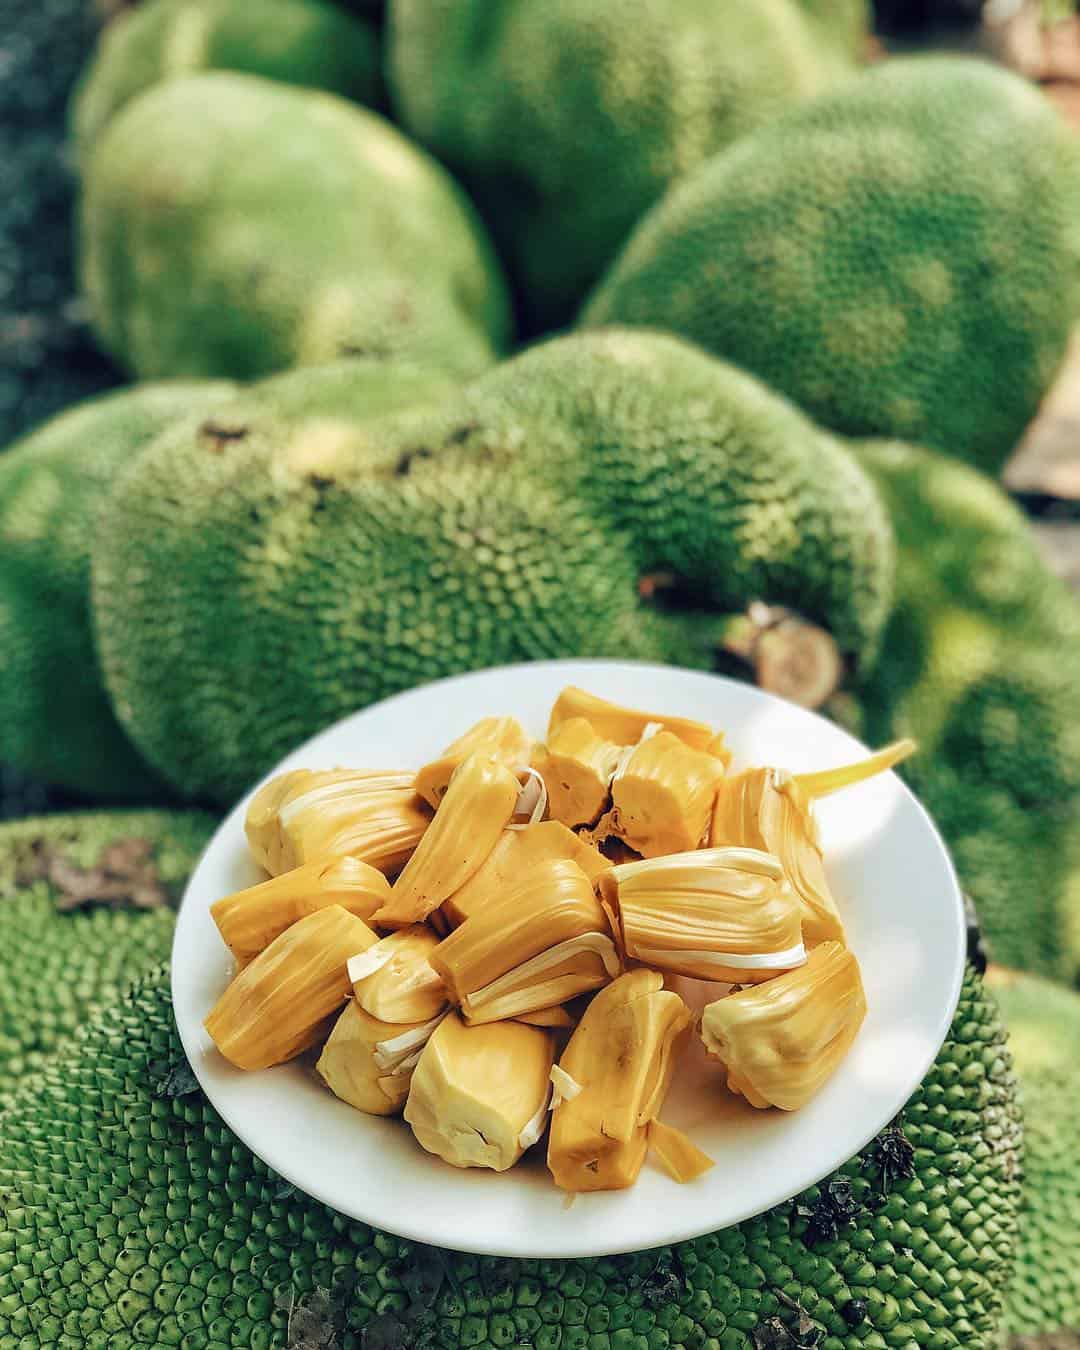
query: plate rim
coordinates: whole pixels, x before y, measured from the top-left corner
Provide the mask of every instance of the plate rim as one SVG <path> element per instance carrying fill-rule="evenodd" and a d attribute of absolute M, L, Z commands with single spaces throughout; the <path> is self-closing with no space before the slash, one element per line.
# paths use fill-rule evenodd
<path fill-rule="evenodd" d="M 408 687 L 335 720 L 278 758 L 277 764 L 249 786 L 220 822 L 193 866 L 177 909 L 176 925 L 170 946 L 169 987 L 174 1020 L 186 1058 L 208 1103 L 239 1141 L 271 1171 L 305 1195 L 342 1216 L 404 1240 L 442 1247 L 446 1250 L 497 1258 L 555 1260 L 593 1259 L 652 1249 L 614 1238 L 612 1244 L 555 1247 L 544 1241 L 511 1245 L 465 1239 L 451 1244 L 443 1235 L 434 1240 L 422 1223 L 412 1223 L 406 1214 L 390 1225 L 382 1213 L 376 1217 L 345 1208 L 317 1187 L 299 1183 L 263 1151 L 263 1141 L 257 1148 L 244 1125 L 205 1083 L 199 1069 L 205 1048 L 195 1041 L 196 1029 L 176 1015 L 175 952 L 180 940 L 182 917 L 198 872 L 214 844 L 242 818 L 250 797 L 261 785 L 280 771 L 281 762 L 303 752 L 310 743 L 333 734 L 345 725 L 439 686 L 466 683 L 496 674 L 511 677 L 516 671 L 581 667 L 663 672 L 666 677 L 679 674 L 748 690 L 771 702 L 794 706 L 776 694 L 718 673 L 635 659 L 565 658 L 482 667 Z M 916 1093 L 936 1060 L 951 1027 L 960 1000 L 967 961 L 967 927 L 963 893 L 948 846 L 932 816 L 903 779 L 889 770 L 902 795 L 908 799 L 939 855 L 950 885 L 950 910 L 957 937 L 957 957 L 950 975 L 949 994 L 925 1053 L 920 1056 Z M 679 1206 L 672 1206 L 663 1235 L 651 1246 L 669 1246 L 732 1228 L 789 1201 L 835 1172 L 844 1162 L 835 1162 L 805 1178 L 791 1194 L 772 1194 L 729 1215 L 721 1225 L 693 1220 L 680 1227 L 674 1220 Z M 869 748 L 851 732 L 814 710 L 799 708 L 868 752 Z M 861 1152 L 889 1124 L 887 1120 L 869 1132 L 849 1154 L 849 1158 Z"/>

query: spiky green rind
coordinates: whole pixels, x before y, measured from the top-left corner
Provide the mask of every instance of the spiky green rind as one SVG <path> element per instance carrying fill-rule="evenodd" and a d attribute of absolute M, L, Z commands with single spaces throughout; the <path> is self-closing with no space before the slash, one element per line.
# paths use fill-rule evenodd
<path fill-rule="evenodd" d="M 831 87 L 847 72 L 848 62 L 790 0 L 743 0 L 735 5 L 707 0 L 638 0 L 631 13 L 615 0 L 396 0 L 389 13 L 389 76 L 396 113 L 408 130 L 459 174 L 476 199 L 510 267 L 529 326 L 537 331 L 564 324 L 641 215 L 672 183 L 738 137 L 769 120 L 793 102 Z"/>
<path fill-rule="evenodd" d="M 637 585 L 643 571 L 673 567 L 713 606 L 743 608 L 752 598 L 797 602 L 854 657 L 871 652 L 890 600 L 892 541 L 874 489 L 850 456 L 755 381 L 664 335 L 617 333 L 566 338 L 535 349 L 460 392 L 382 419 L 348 386 L 314 396 L 302 371 L 255 389 L 235 414 L 223 409 L 209 431 L 164 436 L 113 494 L 94 562 L 94 613 L 107 683 L 122 722 L 147 758 L 181 791 L 229 802 L 306 735 L 377 698 L 444 675 L 509 661 L 574 656 L 637 657 L 707 665 L 679 617 L 646 609 Z"/>
<path fill-rule="evenodd" d="M 793 1326 L 797 1303 L 824 1331 L 828 1350 L 919 1346 L 921 1350 L 991 1350 L 1015 1241 L 1020 1133 L 1012 1073 L 997 1013 L 974 975 L 969 975 L 949 1037 L 928 1076 L 906 1108 L 903 1127 L 914 1150 L 914 1174 L 882 1191 L 876 1144 L 844 1166 L 858 1213 L 833 1239 L 808 1243 L 806 1209 L 820 1209 L 826 1184 L 736 1227 L 670 1248 L 609 1259 L 521 1262 L 452 1254 L 404 1242 L 333 1213 L 284 1185 L 230 1133 L 199 1093 L 165 1096 L 168 1069 L 183 1061 L 169 1001 L 167 974 L 161 970 L 121 999 L 22 1091 L 0 1124 L 0 1315 L 9 1327 L 5 1349 L 39 1340 L 63 1349 L 152 1345 L 285 1347 L 291 1309 L 295 1331 L 306 1307 L 321 1309 L 321 1334 L 346 1350 L 367 1346 L 488 1350 L 516 1344 L 551 1350 L 750 1350 L 773 1317 Z M 851 1326 L 852 1303 L 865 1305 L 865 1319 Z"/>
<path fill-rule="evenodd" d="M 114 117 L 88 160 L 81 210 L 81 273 L 98 335 L 109 351 L 140 376 L 219 375 L 253 378 L 297 365 L 317 364 L 353 355 L 406 358 L 470 373 L 490 365 L 509 334 L 506 300 L 495 257 L 466 199 L 444 170 L 379 116 L 328 94 L 289 87 L 249 75 L 209 72 L 166 82 L 147 92 Z"/>
<path fill-rule="evenodd" d="M 165 786 L 147 767 L 117 723 L 104 690 L 94 646 L 89 609 L 90 550 L 102 501 L 119 473 L 154 436 L 170 423 L 206 411 L 234 394 L 233 386 L 223 382 L 149 385 L 98 397 L 62 414 L 27 436 L 0 458 L 0 757 L 41 780 L 96 797 L 130 801 L 163 797 Z"/>
<path fill-rule="evenodd" d="M 106 28 L 76 90 L 71 111 L 71 128 L 78 155 L 84 159 L 111 118 L 137 95 L 165 80 L 209 69 L 238 71 L 290 84 L 321 89 L 368 104 L 376 100 L 380 90 L 378 38 L 372 26 L 348 15 L 328 0 L 260 0 L 256 7 L 242 0 L 153 0 L 122 13 Z"/>
<path fill-rule="evenodd" d="M 836 43 L 840 50 L 857 61 L 865 58 L 873 29 L 873 12 L 869 0 L 797 0 L 803 10 L 810 15 L 828 39 Z"/>
<path fill-rule="evenodd" d="M 100 539 L 94 581 L 98 633 L 109 685 L 120 716 L 152 763 L 186 792 L 230 801 L 294 745 L 327 723 L 386 694 L 463 669 L 561 653 L 600 654 L 631 641 L 636 577 L 626 550 L 596 527 L 583 505 L 566 501 L 545 484 L 472 464 L 450 477 L 397 472 L 368 433 L 365 417 L 388 407 L 389 376 L 374 365 L 349 382 L 312 390 L 310 376 L 300 371 L 266 383 L 207 428 L 164 437 L 121 484 L 110 505 L 111 529 Z M 422 377 L 407 371 L 399 401 L 418 403 Z M 445 394 L 445 380 L 427 377 L 427 397 Z"/>
<path fill-rule="evenodd" d="M 684 180 L 643 220 L 585 308 L 584 323 L 639 323 L 669 328 L 744 366 L 799 403 L 822 424 L 847 434 L 893 436 L 933 445 L 994 471 L 1012 451 L 1061 363 L 1075 306 L 1074 272 L 1067 237 L 1069 188 L 1060 164 L 1068 132 L 1044 95 L 1017 76 L 972 58 L 921 57 L 886 62 L 746 137 Z"/>
<path fill-rule="evenodd" d="M 144 841 L 151 846 L 150 859 L 160 880 L 176 900 L 214 826 L 213 818 L 198 812 L 116 811 L 28 819 L 0 826 L 0 1111 L 17 1085 L 38 1071 L 53 1052 L 69 1044 L 93 1012 L 112 1001 L 136 979 L 169 956 L 175 917 L 172 907 L 148 909 L 91 907 L 65 913 L 56 908 L 62 894 L 45 879 L 30 879 L 25 874 L 44 853 L 58 855 L 69 865 L 83 869 L 97 866 L 105 847 L 130 841 Z M 4 1314 L 0 1311 L 0 1344 L 4 1333 Z"/>
<path fill-rule="evenodd" d="M 1043 563 L 1026 519 L 997 486 L 976 471 L 934 452 L 900 444 L 867 442 L 854 447 L 889 507 L 898 542 L 896 605 L 885 633 L 880 663 L 859 688 L 862 734 L 874 744 L 902 734 L 916 737 L 921 752 L 904 770 L 946 837 L 978 912 L 992 957 L 1000 963 L 1072 979 L 1080 967 L 1080 607 Z"/>
<path fill-rule="evenodd" d="M 1006 1327 L 1013 1335 L 1038 1338 L 1065 1332 L 1080 1337 L 1080 1138 L 1076 1126 L 1080 1113 L 1080 995 L 1033 977 L 995 971 L 989 985 L 1004 1018 L 1021 1090 L 1025 1121 L 1024 1185 L 1015 1276 L 1006 1299 Z"/>

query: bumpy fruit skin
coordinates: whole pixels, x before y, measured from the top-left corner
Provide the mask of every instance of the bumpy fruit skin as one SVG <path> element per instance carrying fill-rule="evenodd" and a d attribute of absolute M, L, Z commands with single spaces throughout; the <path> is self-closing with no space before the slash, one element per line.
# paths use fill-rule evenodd
<path fill-rule="evenodd" d="M 866 55 L 873 28 L 873 12 L 869 0 L 798 0 L 799 5 L 813 20 L 821 32 L 842 50 L 858 61 Z"/>
<path fill-rule="evenodd" d="M 452 396 L 378 420 L 363 399 L 309 395 L 303 371 L 253 389 L 243 410 L 213 419 L 231 435 L 187 431 L 161 439 L 114 491 L 94 562 L 94 607 L 103 667 L 119 717 L 149 761 L 180 791 L 228 802 L 300 740 L 359 706 L 426 680 L 502 662 L 572 656 L 634 657 L 708 666 L 712 654 L 677 616 L 649 610 L 638 593 L 641 573 L 664 567 L 688 578 L 703 605 L 741 610 L 753 598 L 798 604 L 854 659 L 871 655 L 891 598 L 892 540 L 887 520 L 870 482 L 847 452 L 751 379 L 664 335 L 614 333 L 566 338 L 535 349 Z"/>
<path fill-rule="evenodd" d="M 823 425 L 851 435 L 897 436 L 935 446 L 994 471 L 1011 452 L 1061 363 L 1075 306 L 1074 274 L 1067 235 L 1069 186 L 1061 161 L 1069 152 L 1065 125 L 1041 93 L 1017 76 L 974 59 L 925 57 L 886 62 L 735 144 L 681 183 L 642 221 L 584 310 L 585 324 L 632 323 L 669 328 L 744 366 L 799 403 Z"/>
<path fill-rule="evenodd" d="M 23 820 L 0 826 L 0 1112 L 19 1083 L 37 1072 L 55 1050 L 67 1044 L 92 1013 L 113 1000 L 137 978 L 168 957 L 176 914 L 167 906 L 152 909 L 89 907 L 61 913 L 62 892 L 46 878 L 28 878 L 37 858 L 56 857 L 68 868 L 96 868 L 106 848 L 138 841 L 150 845 L 149 861 L 175 901 L 216 822 L 202 812 L 168 812 L 147 810 L 71 814 Z M 0 1331 L 5 1323 L 0 1309 Z"/>
<path fill-rule="evenodd" d="M 613 1258 L 577 1261 L 513 1261 L 456 1254 L 407 1243 L 335 1214 L 284 1185 L 230 1133 L 197 1090 L 171 1097 L 163 1075 L 182 1060 L 164 969 L 136 986 L 22 1089 L 0 1123 L 0 1310 L 11 1345 L 106 1346 L 135 1344 L 286 1347 L 288 1322 L 313 1325 L 345 1350 L 371 1345 L 485 1350 L 519 1343 L 549 1350 L 749 1350 L 763 1344 L 783 1345 L 771 1319 L 795 1328 L 794 1300 L 824 1329 L 830 1350 L 918 1346 L 922 1350 L 991 1350 L 1015 1244 L 1020 1133 L 1012 1073 L 997 1014 L 975 975 L 969 974 L 951 1031 L 933 1068 L 904 1111 L 904 1130 L 913 1149 L 913 1176 L 892 1178 L 885 1195 L 879 1163 L 888 1146 L 880 1138 L 835 1177 L 755 1219 L 679 1246 Z"/>
<path fill-rule="evenodd" d="M 1019 1081 L 1025 1121 L 1024 1182 L 1015 1275 L 1006 1298 L 1006 1326 L 1011 1335 L 1038 1338 L 1080 1331 L 1080 1144 L 1075 1123 L 1080 1115 L 1080 994 L 1039 979 L 992 968 L 987 982 L 1004 1018 Z M 1045 1344 L 1036 1338 L 1032 1346 Z"/>
<path fill-rule="evenodd" d="M 129 101 L 160 82 L 206 69 L 232 70 L 262 76 L 284 83 L 327 90 L 369 105 L 377 100 L 380 90 L 378 37 L 371 25 L 349 16 L 328 0 L 260 0 L 257 8 L 240 0 L 154 0 L 121 14 L 104 31 L 75 91 L 71 111 L 71 128 L 78 155 L 85 156 L 110 119 Z"/>
<path fill-rule="evenodd" d="M 991 956 L 1000 963 L 1071 979 L 1080 973 L 1080 606 L 1044 565 L 1026 519 L 995 484 L 968 467 L 930 451 L 897 443 L 867 442 L 854 446 L 860 462 L 874 478 L 891 513 L 898 544 L 896 603 L 882 643 L 881 661 L 857 689 L 857 729 L 873 743 L 911 734 L 921 750 L 902 770 L 938 823 L 955 856 L 961 881 L 975 902 Z"/>
<path fill-rule="evenodd" d="M 0 758 L 45 781 L 95 797 L 127 800 L 160 799 L 168 790 L 144 763 L 116 721 L 104 690 L 93 641 L 89 609 L 90 549 L 101 505 L 117 476 L 162 429 L 179 420 L 204 413 L 236 392 L 227 382 L 148 385 L 98 397 L 56 417 L 26 437 L 0 458 Z"/>
<path fill-rule="evenodd" d="M 332 361 L 348 355 L 403 356 L 472 373 L 490 364 L 508 337 L 508 309 L 497 263 L 470 205 L 444 170 L 379 116 L 331 95 L 228 72 L 210 72 L 165 82 L 135 100 L 111 121 L 86 164 L 80 214 L 81 274 L 98 336 L 108 350 L 141 378 L 188 375 L 256 377 L 284 368 Z"/>
<path fill-rule="evenodd" d="M 709 0 L 638 0 L 631 12 L 615 0 L 399 0 L 390 8 L 388 74 L 396 113 L 405 127 L 461 177 L 479 204 L 516 281 L 526 325 L 537 332 L 565 323 L 642 214 L 676 180 L 738 137 L 773 118 L 793 102 L 828 89 L 846 73 L 850 61 L 791 0 L 743 0 L 738 4 L 717 4 Z"/>

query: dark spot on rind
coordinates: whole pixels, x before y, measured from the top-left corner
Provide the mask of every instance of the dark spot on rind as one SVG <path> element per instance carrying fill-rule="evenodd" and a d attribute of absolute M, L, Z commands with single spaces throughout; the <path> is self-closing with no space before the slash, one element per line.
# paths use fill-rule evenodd
<path fill-rule="evenodd" d="M 250 428 L 244 424 L 228 424 L 215 419 L 208 419 L 199 427 L 198 436 L 207 443 L 207 448 L 213 453 L 221 455 L 230 443 L 243 441 L 250 433 Z"/>

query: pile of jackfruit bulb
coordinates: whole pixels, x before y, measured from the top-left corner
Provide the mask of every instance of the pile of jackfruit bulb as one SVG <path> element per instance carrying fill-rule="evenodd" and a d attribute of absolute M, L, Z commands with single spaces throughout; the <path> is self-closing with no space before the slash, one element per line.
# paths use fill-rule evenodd
<path fill-rule="evenodd" d="M 271 779 L 252 799 L 245 827 L 252 854 L 272 878 L 216 902 L 211 913 L 239 969 L 204 1023 L 221 1054 L 242 1070 L 264 1070 L 321 1046 L 315 1070 L 338 1097 L 364 1113 L 403 1115 L 420 1146 L 456 1166 L 507 1170 L 548 1133 L 547 1164 L 557 1186 L 570 1193 L 628 1187 L 635 1182 L 648 1150 L 677 1181 L 691 1181 L 713 1165 L 685 1134 L 659 1119 L 689 1037 L 699 1035 L 722 1083 L 756 1108 L 798 1109 L 816 1093 L 847 1053 L 866 1013 L 862 977 L 826 879 L 813 813 L 814 799 L 889 768 L 915 748 L 905 740 L 844 768 L 794 775 L 770 766 L 733 773 L 722 735 L 703 722 L 626 709 L 569 686 L 553 706 L 545 744 L 535 743 L 512 716 L 485 717 L 421 770 L 295 770 Z M 678 991 L 681 977 L 708 982 L 709 1000 L 694 1014 Z"/>

